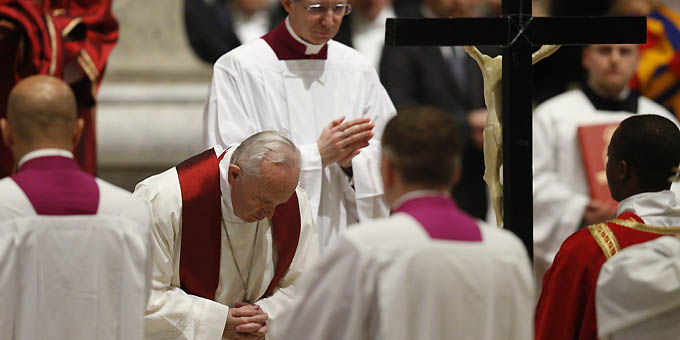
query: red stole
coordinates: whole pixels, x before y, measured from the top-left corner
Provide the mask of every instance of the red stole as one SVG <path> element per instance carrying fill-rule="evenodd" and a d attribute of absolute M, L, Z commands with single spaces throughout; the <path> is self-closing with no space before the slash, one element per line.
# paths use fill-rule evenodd
<path fill-rule="evenodd" d="M 179 272 L 180 276 L 180 284 L 183 290 L 191 294 L 214 300 L 219 280 L 221 241 L 221 199 L 219 171 L 219 162 L 223 159 L 224 153 L 218 158 L 212 148 L 182 162 L 176 167 L 182 196 L 182 228 Z M 279 258 L 275 268 L 275 273 L 263 297 L 269 297 L 290 266 L 298 246 L 301 223 L 297 195 L 294 193 L 288 202 L 276 207 L 272 220 L 272 233 Z"/>

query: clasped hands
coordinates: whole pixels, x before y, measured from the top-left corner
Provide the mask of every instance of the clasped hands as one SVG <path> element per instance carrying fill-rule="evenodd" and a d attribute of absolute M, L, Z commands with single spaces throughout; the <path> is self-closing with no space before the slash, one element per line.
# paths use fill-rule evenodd
<path fill-rule="evenodd" d="M 224 338 L 232 340 L 263 340 L 270 327 L 267 323 L 268 315 L 257 305 L 243 303 L 238 301 L 235 306 L 229 308 L 225 328 L 223 334 Z"/>
<path fill-rule="evenodd" d="M 318 139 L 317 144 L 321 158 L 323 167 L 336 163 L 345 169 L 351 167 L 353 158 L 359 154 L 361 149 L 369 145 L 369 140 L 375 135 L 371 130 L 376 126 L 371 122 L 369 118 L 360 118 L 344 122 L 345 118 L 344 116 L 333 121 L 323 129 Z"/>

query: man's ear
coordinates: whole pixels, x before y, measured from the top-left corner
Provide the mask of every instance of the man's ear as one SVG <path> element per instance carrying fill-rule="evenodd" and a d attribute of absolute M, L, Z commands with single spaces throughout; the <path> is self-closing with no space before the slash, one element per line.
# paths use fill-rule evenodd
<path fill-rule="evenodd" d="M 2 135 L 2 139 L 4 143 L 7 147 L 11 149 L 11 148 L 14 144 L 14 139 L 13 134 L 6 118 L 1 118 L 0 121 L 0 134 Z"/>
<path fill-rule="evenodd" d="M 291 12 L 291 2 L 296 0 L 280 0 L 283 7 L 288 14 L 292 13 Z"/>
<path fill-rule="evenodd" d="M 242 175 L 241 170 L 239 166 L 234 164 L 230 164 L 228 168 L 228 184 L 233 185 L 238 178 Z"/>
<path fill-rule="evenodd" d="M 583 46 L 581 52 L 581 65 L 583 69 L 588 70 L 590 66 L 590 63 L 589 54 L 592 53 L 589 49 L 589 47 L 587 46 Z"/>
<path fill-rule="evenodd" d="M 84 126 L 84 119 L 82 118 L 77 118 L 73 129 L 73 141 L 72 139 L 73 146 L 73 150 L 75 150 L 82 135 L 83 130 Z"/>

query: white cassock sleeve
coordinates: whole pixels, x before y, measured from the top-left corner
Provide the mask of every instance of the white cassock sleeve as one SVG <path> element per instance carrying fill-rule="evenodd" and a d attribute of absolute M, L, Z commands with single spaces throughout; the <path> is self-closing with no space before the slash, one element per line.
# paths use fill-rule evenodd
<path fill-rule="evenodd" d="M 643 339 L 677 339 L 680 332 L 680 239 L 672 236 L 666 236 L 648 242 L 626 248 L 604 264 L 599 275 L 596 290 L 596 308 L 598 335 L 602 340 Z"/>
<path fill-rule="evenodd" d="M 533 128 L 533 196 L 534 226 L 533 233 L 535 258 L 546 265 L 550 264 L 565 239 L 579 228 L 589 199 L 587 195 L 574 192 L 557 173 L 557 152 L 559 144 L 565 142 L 557 139 L 558 133 L 557 123 L 552 121 L 548 111 L 541 112 L 537 111 L 532 118 Z"/>
<path fill-rule="evenodd" d="M 345 237 L 338 237 L 320 262 L 310 271 L 305 274 L 300 286 L 300 294 L 296 295 L 290 308 L 286 310 L 277 323 L 272 325 L 272 335 L 275 340 L 298 339 L 368 340 L 374 338 L 369 334 L 376 329 L 377 303 L 374 292 L 378 283 L 370 281 L 379 275 L 370 274 L 378 270 L 378 266 L 372 266 L 362 263 L 359 251 Z"/>
<path fill-rule="evenodd" d="M 396 111 L 386 91 L 380 82 L 376 72 L 369 73 L 370 78 L 367 105 L 363 108 L 362 117 L 370 118 L 375 125 L 373 130 L 374 136 L 369 142 L 369 146 L 361 150 L 360 154 L 352 160 L 354 179 L 355 194 L 359 221 L 367 221 L 379 217 L 389 216 L 389 207 L 383 197 L 383 190 L 380 170 L 381 154 L 381 139 L 386 124 L 393 116 Z"/>
<path fill-rule="evenodd" d="M 179 263 L 179 253 L 180 239 L 181 194 L 179 192 L 179 183 L 175 168 L 148 179 L 137 185 L 134 195 L 143 199 L 151 206 L 153 225 L 152 231 L 153 239 L 152 289 L 145 317 L 145 340 L 156 339 L 209 340 L 221 339 L 227 318 L 228 307 L 214 301 L 186 293 L 179 287 L 172 283 L 172 279 L 175 273 L 175 263 Z"/>
<path fill-rule="evenodd" d="M 299 279 L 303 273 L 309 270 L 319 257 L 319 248 L 318 239 L 310 209 L 307 196 L 302 189 L 298 188 L 297 192 L 300 210 L 301 224 L 300 236 L 298 246 L 292 262 L 287 272 L 279 282 L 273 293 L 270 297 L 259 300 L 256 304 L 260 306 L 268 314 L 270 323 L 274 323 L 285 309 L 290 306 L 294 292 L 296 291 Z"/>

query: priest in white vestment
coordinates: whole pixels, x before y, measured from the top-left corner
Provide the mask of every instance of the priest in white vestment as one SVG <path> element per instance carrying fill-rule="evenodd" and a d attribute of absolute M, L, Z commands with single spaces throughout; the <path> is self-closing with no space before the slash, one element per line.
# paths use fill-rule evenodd
<path fill-rule="evenodd" d="M 190 340 L 235 339 L 248 334 L 261 339 L 266 333 L 269 323 L 274 323 L 290 301 L 299 277 L 311 263 L 318 258 L 318 241 L 307 197 L 303 190 L 298 187 L 300 156 L 295 146 L 277 132 L 267 131 L 253 135 L 237 146 L 233 146 L 224 151 L 218 146 L 160 174 L 151 177 L 138 184 L 134 194 L 145 199 L 152 207 L 155 254 L 151 296 L 146 315 L 146 339 L 186 339 Z M 203 201 L 196 209 L 193 219 L 209 215 L 217 216 L 217 223 L 190 221 L 188 208 L 187 187 L 198 182 L 200 194 L 215 189 L 214 201 Z M 295 225 L 282 226 L 284 234 L 276 234 L 276 218 L 281 206 L 291 207 L 288 216 L 299 218 Z M 184 165 L 200 156 L 208 156 L 208 165 L 198 170 L 209 174 L 187 175 Z M 205 232 L 208 227 L 215 228 L 216 234 L 188 245 L 188 237 Z M 191 272 L 210 260 L 215 262 L 214 272 L 202 273 Z M 279 242 L 289 242 L 293 251 L 284 256 Z M 216 241 L 214 257 L 205 252 L 209 241 Z M 298 228 L 298 237 L 285 241 L 294 226 Z M 288 266 L 280 270 L 279 265 L 288 255 Z M 214 285 L 207 287 L 203 286 L 206 282 L 214 279 Z M 183 232 L 192 222 L 191 232 Z M 198 259 L 188 258 L 189 252 Z M 294 198 L 296 203 L 289 206 Z"/>
<path fill-rule="evenodd" d="M 654 114 L 661 115 L 677 123 L 674 116 L 661 106 L 646 98 L 632 93 L 627 86 L 638 64 L 638 53 L 636 45 L 594 45 L 583 48 L 583 65 L 588 73 L 588 81 L 582 89 L 568 91 L 545 102 L 536 108 L 533 118 L 533 149 L 534 273 L 539 291 L 545 272 L 550 266 L 563 241 L 570 235 L 585 226 L 604 221 L 614 217 L 616 209 L 591 199 L 588 187 L 576 130 L 581 126 L 619 122 L 633 114 Z"/>
<path fill-rule="evenodd" d="M 299 146 L 302 156 L 300 185 L 307 193 L 315 221 L 322 251 L 338 233 L 352 223 L 388 215 L 389 209 L 384 199 L 379 173 L 380 138 L 385 122 L 395 114 L 395 109 L 371 62 L 357 51 L 331 39 L 335 36 L 344 16 L 351 8 L 346 1 L 312 3 L 306 0 L 280 0 L 289 16 L 277 27 L 261 38 L 243 45 L 222 56 L 214 65 L 213 77 L 204 113 L 204 145 L 208 147 L 233 144 L 258 131 L 269 130 L 280 131 Z"/>
<path fill-rule="evenodd" d="M 70 87 L 57 78 L 39 75 L 26 78 L 18 83 L 10 93 L 7 118 L 0 119 L 3 140 L 18 161 L 16 173 L 0 180 L 0 328 L 0 339 L 15 340 L 85 340 L 96 339 L 119 340 L 142 340 L 144 331 L 143 316 L 150 289 L 151 269 L 151 216 L 143 201 L 136 199 L 128 192 L 82 171 L 73 157 L 72 151 L 82 133 L 83 121 L 77 117 L 76 99 Z"/>
<path fill-rule="evenodd" d="M 362 223 L 341 233 L 320 262 L 306 274 L 294 299 L 293 307 L 287 310 L 271 331 L 278 339 L 373 340 L 523 339 L 532 339 L 533 301 L 533 285 L 529 260 L 522 242 L 508 231 L 479 225 L 477 221 L 460 210 L 448 194 L 460 170 L 460 146 L 453 119 L 441 111 L 427 108 L 401 112 L 387 124 L 382 140 L 382 176 L 387 200 L 392 204 L 392 217 Z"/>
<path fill-rule="evenodd" d="M 596 309 L 598 325 L 598 335 L 601 340 L 623 340 L 644 339 L 667 340 L 677 339 L 680 334 L 680 239 L 676 236 L 665 236 L 654 240 L 626 248 L 603 265 L 597 284 L 596 297 Z"/>

